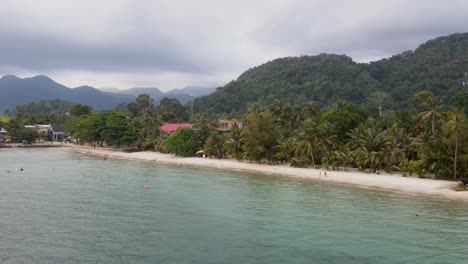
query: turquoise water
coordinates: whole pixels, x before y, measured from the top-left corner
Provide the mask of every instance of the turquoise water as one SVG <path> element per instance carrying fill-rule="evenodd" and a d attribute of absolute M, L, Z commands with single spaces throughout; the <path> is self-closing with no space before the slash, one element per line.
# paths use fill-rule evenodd
<path fill-rule="evenodd" d="M 292 179 L 187 167 L 167 166 L 149 162 L 104 159 L 57 149 L 0 149 L 0 263 L 361 263 L 468 263 L 468 204 L 433 198 L 410 196 L 315 182 L 298 182 Z M 142 186 L 153 186 L 149 190 Z"/>

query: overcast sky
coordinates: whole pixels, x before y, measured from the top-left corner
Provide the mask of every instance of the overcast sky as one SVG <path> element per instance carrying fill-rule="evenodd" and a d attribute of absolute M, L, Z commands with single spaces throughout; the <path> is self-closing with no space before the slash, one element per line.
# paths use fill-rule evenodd
<path fill-rule="evenodd" d="M 218 86 L 235 79 L 245 70 L 278 57 L 330 53 L 347 54 L 357 61 L 364 62 L 390 56 L 408 49 L 413 49 L 426 40 L 439 36 L 468 31 L 468 0 L 282 0 L 234 0 L 230 1 L 214 0 L 159 1 L 155 0 L 1 0 L 0 7 L 0 75 L 15 74 L 21 77 L 43 74 L 71 87 L 87 84 L 96 87 L 128 88 L 138 86 L 155 86 L 164 90 L 192 85 L 207 86 Z"/>

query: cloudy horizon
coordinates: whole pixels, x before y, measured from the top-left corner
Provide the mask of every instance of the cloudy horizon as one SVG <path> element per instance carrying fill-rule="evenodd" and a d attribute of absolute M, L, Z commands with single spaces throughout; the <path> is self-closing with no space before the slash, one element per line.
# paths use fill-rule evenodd
<path fill-rule="evenodd" d="M 74 1 L 46 0 L 42 1 L 22 0 L 5 0 L 0 9 L 0 75 L 13 74 L 23 78 L 38 75 L 46 75 L 59 82 L 70 87 L 85 85 L 101 88 L 157 87 L 165 91 L 191 85 L 211 87 L 220 86 L 236 78 L 247 69 L 280 57 L 327 53 L 346 54 L 361 63 L 388 57 L 415 48 L 429 39 L 459 32 L 466 32 L 468 1 L 415 0 L 410 2 L 402 0 L 384 1 L 360 0 L 356 1 L 256 0 L 220 1 L 212 0 L 186 1 L 104 0 L 97 2 L 89 0 Z"/>

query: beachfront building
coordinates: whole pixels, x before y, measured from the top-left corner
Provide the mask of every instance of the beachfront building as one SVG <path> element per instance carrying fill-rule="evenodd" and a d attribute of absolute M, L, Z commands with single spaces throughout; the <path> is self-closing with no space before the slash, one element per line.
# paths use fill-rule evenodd
<path fill-rule="evenodd" d="M 50 128 L 51 125 L 50 124 L 48 125 L 25 125 L 25 128 L 30 130 L 35 131 L 39 133 L 44 133 L 48 134 L 48 132 Z"/>
<path fill-rule="evenodd" d="M 31 130 L 38 132 L 40 134 L 44 135 L 44 139 L 45 138 L 49 141 L 57 141 L 61 142 L 64 138 L 64 130 L 63 125 L 56 124 L 52 124 L 44 125 L 39 124 L 35 125 L 26 125 L 25 128 Z"/>
<path fill-rule="evenodd" d="M 48 139 L 51 141 L 59 141 L 59 142 L 63 141 L 64 137 L 64 129 L 63 125 L 57 124 L 51 124 L 49 129 L 48 132 Z"/>
<path fill-rule="evenodd" d="M 193 124 L 185 123 L 166 123 L 166 124 L 160 127 L 161 132 L 170 133 L 174 132 L 180 128 L 184 127 L 191 128 L 193 127 Z"/>
<path fill-rule="evenodd" d="M 218 122 L 218 126 L 216 129 L 223 132 L 225 131 L 229 131 L 231 130 L 236 126 L 241 129 L 244 128 L 244 122 L 233 119 L 231 120 L 224 119 L 220 119 Z"/>

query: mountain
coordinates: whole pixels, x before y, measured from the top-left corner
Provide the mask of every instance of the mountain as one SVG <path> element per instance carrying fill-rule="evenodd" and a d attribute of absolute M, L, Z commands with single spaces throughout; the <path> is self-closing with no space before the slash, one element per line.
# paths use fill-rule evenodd
<path fill-rule="evenodd" d="M 155 104 L 159 104 L 160 99 L 164 97 L 177 98 L 183 105 L 191 100 L 191 93 L 194 97 L 209 94 L 213 89 L 192 86 L 180 89 L 176 89 L 168 92 L 164 92 L 154 87 L 137 87 L 125 90 L 109 89 L 102 91 L 90 86 L 83 86 L 71 88 L 58 83 L 48 77 L 43 75 L 27 78 L 22 78 L 12 75 L 5 75 L 0 80 L 0 112 L 7 108 L 11 110 L 18 106 L 34 102 L 58 99 L 74 103 L 86 104 L 96 110 L 101 110 L 112 109 L 117 105 L 121 103 L 127 103 L 134 100 L 140 94 L 147 93 L 154 99 Z"/>
<path fill-rule="evenodd" d="M 180 89 L 174 89 L 167 92 L 166 91 L 166 95 L 179 95 L 183 94 L 195 97 L 204 96 L 209 94 L 215 91 L 215 87 L 206 87 L 192 86 L 188 86 Z"/>
<path fill-rule="evenodd" d="M 118 94 L 127 94 L 137 96 L 144 93 L 149 95 L 155 100 L 155 104 L 159 104 L 160 99 L 164 97 L 174 98 L 178 100 L 183 104 L 184 104 L 190 101 L 192 97 L 197 97 L 207 95 L 213 92 L 216 88 L 211 88 L 195 86 L 188 86 L 183 88 L 178 89 L 174 89 L 167 92 L 162 91 L 155 87 L 137 87 L 124 90 L 112 89 L 104 89 L 107 91 Z"/>
<path fill-rule="evenodd" d="M 396 107 L 407 108 L 411 103 L 410 97 L 418 91 L 423 90 L 429 90 L 439 97 L 441 101 L 439 103 L 443 106 L 447 106 L 451 96 L 463 91 L 463 78 L 465 73 L 468 72 L 468 33 L 455 34 L 430 40 L 423 44 L 413 51 L 407 51 L 393 57 L 368 64 L 363 64 L 363 68 L 367 70 L 372 76 L 382 84 L 384 90 L 388 91 L 392 97 Z"/>
<path fill-rule="evenodd" d="M 124 90 L 112 89 L 112 92 L 118 94 L 127 94 L 135 96 L 137 96 L 140 94 L 146 94 L 150 95 L 153 99 L 162 97 L 163 96 L 164 92 L 159 89 L 155 87 L 136 87 L 132 88 Z"/>
<path fill-rule="evenodd" d="M 464 75 L 468 70 L 468 33 L 459 33 L 444 37 L 440 37 L 426 42 L 413 51 L 407 51 L 389 58 L 370 63 L 357 63 L 345 55 L 323 54 L 316 56 L 289 57 L 277 59 L 248 70 L 242 74 L 235 80 L 218 89 L 212 94 L 194 99 L 194 108 L 195 112 L 207 111 L 213 113 L 234 113 L 245 112 L 250 104 L 257 103 L 269 105 L 276 100 L 289 104 L 300 104 L 310 101 L 316 101 L 323 106 L 329 105 L 339 100 L 349 101 L 359 106 L 364 106 L 369 103 L 367 99 L 373 92 L 380 91 L 388 93 L 392 103 L 388 106 L 393 109 L 409 109 L 412 103 L 411 98 L 419 90 L 430 90 L 440 99 L 441 107 L 447 107 L 451 97 L 463 91 L 462 81 Z"/>
<path fill-rule="evenodd" d="M 134 96 L 119 94 L 115 94 L 101 91 L 92 87 L 86 86 L 77 87 L 73 89 L 60 84 L 45 76 L 41 75 L 28 78 L 19 78 L 13 75 L 5 75 L 0 80 L 0 110 L 7 109 L 13 109 L 17 106 L 27 104 L 36 101 L 42 101 L 46 100 L 59 99 L 75 103 L 86 104 L 97 110 L 110 109 L 114 108 L 117 104 L 133 100 Z"/>
<path fill-rule="evenodd" d="M 222 112 L 226 113 L 239 112 L 245 112 L 250 104 L 257 103 L 269 105 L 276 99 L 288 104 L 300 104 L 315 100 L 325 106 L 339 100 L 346 100 L 358 104 L 364 102 L 366 95 L 377 90 L 381 84 L 350 58 L 343 55 L 322 54 L 317 56 L 290 57 L 277 59 L 246 71 L 237 79 L 218 89 L 210 95 L 195 99 L 194 106 L 194 111 Z"/>

